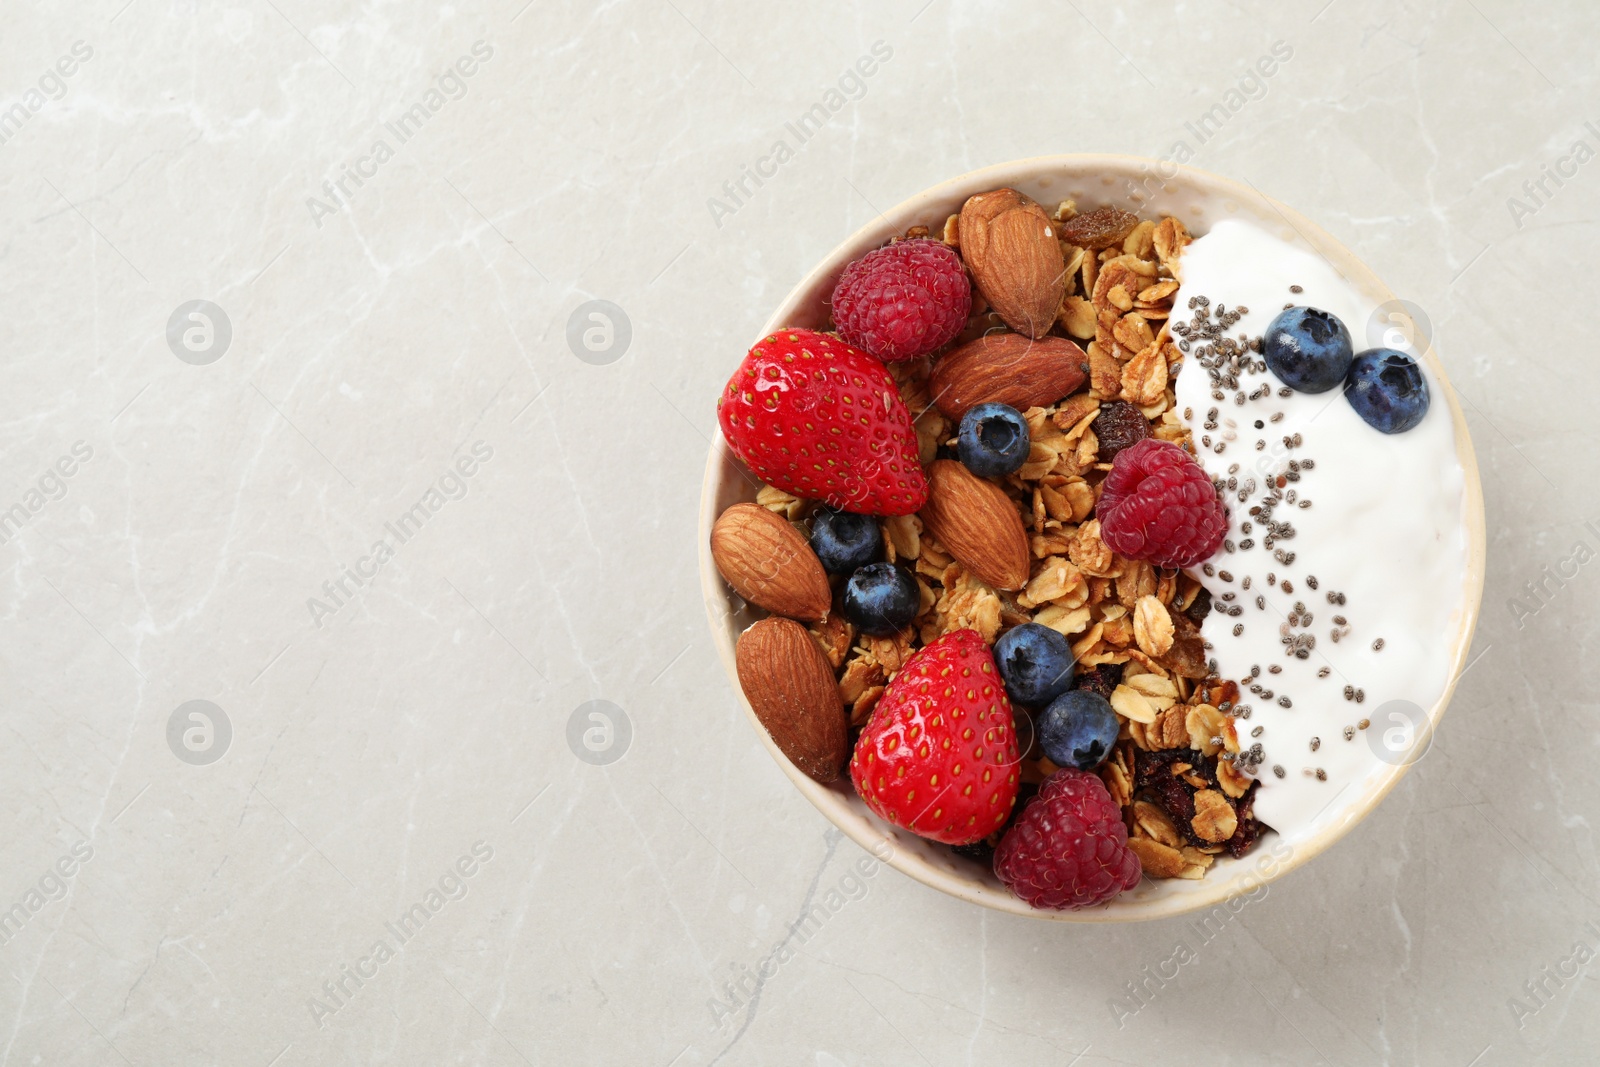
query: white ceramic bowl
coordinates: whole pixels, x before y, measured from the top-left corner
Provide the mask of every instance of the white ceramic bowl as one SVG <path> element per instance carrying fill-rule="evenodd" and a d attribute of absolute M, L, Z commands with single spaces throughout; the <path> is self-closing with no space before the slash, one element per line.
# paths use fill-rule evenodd
<path fill-rule="evenodd" d="M 754 499 L 757 484 L 718 434 L 712 445 L 703 483 L 700 519 L 700 573 L 713 636 L 727 673 L 756 733 L 797 788 L 851 839 L 924 884 L 969 902 L 1012 914 L 1068 922 L 1123 922 L 1168 917 L 1213 906 L 1270 881 L 1314 858 L 1370 813 L 1404 775 L 1407 767 L 1397 765 L 1375 779 L 1317 834 L 1275 851 L 1270 836 L 1242 859 L 1220 858 L 1202 880 L 1145 880 L 1104 907 L 1073 912 L 1037 911 L 1010 894 L 991 872 L 877 818 L 854 793 L 847 776 L 828 787 L 812 781 L 784 758 L 745 702 L 736 677 L 734 653 L 738 634 L 758 617 L 743 607 L 717 572 L 709 552 L 709 532 L 717 516 L 732 503 Z M 1198 237 L 1220 218 L 1243 218 L 1290 242 L 1317 251 L 1376 304 L 1396 298 L 1362 262 L 1314 223 L 1246 185 L 1198 170 L 1134 157 L 1107 155 L 1061 155 L 1010 162 L 965 174 L 910 198 L 857 231 L 826 258 L 781 302 L 759 337 L 786 326 L 824 328 L 828 320 L 827 297 L 844 265 L 919 222 L 938 233 L 945 219 L 975 193 L 1009 185 L 1050 208 L 1063 199 L 1075 199 L 1081 210 L 1109 204 L 1146 215 L 1173 213 Z M 1444 389 L 1465 479 L 1468 550 L 1466 582 L 1461 590 L 1450 685 L 1428 713 L 1434 727 L 1443 715 L 1470 647 L 1484 581 L 1485 537 L 1481 489 L 1470 437 L 1453 390 Z M 1448 381 L 1432 347 L 1424 356 L 1441 381 Z M 743 353 L 727 353 L 729 374 Z"/>

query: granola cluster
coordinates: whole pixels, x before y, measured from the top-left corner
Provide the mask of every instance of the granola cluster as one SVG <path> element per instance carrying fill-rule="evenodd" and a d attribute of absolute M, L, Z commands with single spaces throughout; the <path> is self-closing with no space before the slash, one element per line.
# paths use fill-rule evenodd
<path fill-rule="evenodd" d="M 1242 751 L 1230 711 L 1239 699 L 1237 684 L 1216 679 L 1199 628 L 1212 603 L 1199 582 L 1185 573 L 1122 557 L 1104 544 L 1095 511 L 1101 484 L 1117 451 L 1149 436 L 1194 449 L 1184 422 L 1174 407 L 1173 377 L 1183 355 L 1168 329 L 1182 253 L 1192 238 L 1177 218 L 1143 219 L 1110 207 L 1080 214 L 1068 200 L 1053 215 L 1066 266 L 1067 288 L 1054 329 L 1084 345 L 1087 377 L 1082 388 L 1052 405 L 1024 411 L 1032 443 L 1022 469 L 997 481 L 1022 515 L 1032 556 L 1029 580 L 1019 593 L 993 589 L 951 556 L 913 514 L 881 520 L 888 558 L 914 573 L 921 602 L 913 624 L 891 637 L 860 636 L 837 611 L 809 629 L 835 672 L 852 729 L 863 727 L 886 687 L 914 650 L 958 629 L 975 629 L 990 645 L 1009 628 L 1033 621 L 1068 637 L 1081 681 L 1105 695 L 1121 721 L 1120 740 L 1098 773 L 1121 810 L 1131 843 L 1147 874 L 1160 878 L 1200 878 L 1218 854 L 1243 855 L 1265 828 L 1250 815 L 1256 780 L 1239 768 L 1254 767 L 1249 750 Z M 951 454 L 956 426 L 935 405 L 928 381 L 936 356 L 888 365 L 912 415 L 922 464 Z M 1025 794 L 1059 769 L 1034 744 L 1025 709 L 1017 708 Z M 804 521 L 813 505 L 768 485 L 756 502 L 792 521 Z M 975 290 L 973 310 L 956 346 L 1006 326 Z M 945 245 L 959 248 L 958 216 L 950 216 L 941 233 Z M 927 227 L 912 227 L 903 238 L 928 237 Z"/>

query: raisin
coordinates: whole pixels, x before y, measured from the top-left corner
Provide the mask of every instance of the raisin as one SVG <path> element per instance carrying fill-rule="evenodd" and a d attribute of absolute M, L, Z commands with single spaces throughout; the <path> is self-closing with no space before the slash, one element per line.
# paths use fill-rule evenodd
<path fill-rule="evenodd" d="M 1187 748 L 1175 748 L 1166 750 L 1152 751 L 1139 750 L 1134 753 L 1135 787 L 1140 788 L 1150 786 L 1157 781 L 1171 777 L 1167 767 L 1176 762 L 1188 763 L 1193 771 L 1209 781 L 1213 781 L 1214 777 L 1208 776 L 1204 767 L 1204 758 L 1198 751 Z"/>
<path fill-rule="evenodd" d="M 1091 426 L 1099 442 L 1098 461 L 1104 463 L 1110 463 L 1119 452 L 1151 436 L 1149 422 L 1136 406 L 1130 403 L 1118 400 L 1102 404 Z"/>
<path fill-rule="evenodd" d="M 1073 684 L 1075 689 L 1093 692 L 1108 700 L 1122 678 L 1123 668 L 1121 664 L 1108 663 L 1098 665 L 1091 669 L 1078 671 Z"/>
<path fill-rule="evenodd" d="M 1167 777 L 1153 783 L 1148 789 L 1158 804 L 1171 819 L 1178 831 L 1194 843 L 1195 837 L 1191 825 L 1195 813 L 1193 789 L 1177 777 Z"/>
<path fill-rule="evenodd" d="M 1101 250 L 1124 240 L 1138 224 L 1139 218 L 1132 213 L 1108 206 L 1083 213 L 1061 222 L 1058 227 L 1061 238 L 1076 246 L 1093 250 Z"/>
<path fill-rule="evenodd" d="M 1252 782 L 1246 792 L 1245 796 L 1234 802 L 1237 815 L 1237 827 L 1235 833 L 1225 844 L 1230 855 L 1237 858 L 1243 855 L 1251 849 L 1264 831 L 1271 829 L 1253 817 L 1253 800 L 1260 782 Z"/>
<path fill-rule="evenodd" d="M 1203 624 L 1212 609 L 1212 597 L 1208 590 L 1201 588 L 1185 613 L 1189 619 L 1197 625 Z"/>

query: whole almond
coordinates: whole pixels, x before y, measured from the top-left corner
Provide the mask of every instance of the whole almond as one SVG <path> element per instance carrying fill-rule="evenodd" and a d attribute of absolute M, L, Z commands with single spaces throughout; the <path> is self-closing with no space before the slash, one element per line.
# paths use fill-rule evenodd
<path fill-rule="evenodd" d="M 1054 324 L 1065 290 L 1065 262 L 1052 220 L 1038 204 L 1015 190 L 1003 189 L 970 197 L 962 209 L 958 224 L 962 257 L 986 301 L 1013 330 L 1034 338 L 1044 337 Z"/>
<path fill-rule="evenodd" d="M 755 503 L 740 503 L 727 508 L 714 524 L 709 545 L 718 570 L 742 598 L 775 614 L 807 621 L 818 621 L 826 616 L 831 605 L 831 591 L 825 571 L 809 544 L 786 519 Z"/>
<path fill-rule="evenodd" d="M 977 338 L 939 358 L 931 372 L 929 388 L 941 413 L 958 421 L 970 407 L 983 402 L 1002 402 L 1024 412 L 1030 407 L 1053 405 L 1078 389 L 1085 381 L 1086 354 L 1077 344 L 1062 337 L 1046 337 L 1036 341 L 1016 333 L 994 333 Z"/>
<path fill-rule="evenodd" d="M 957 218 L 957 232 L 961 238 L 958 242 L 964 257 L 970 255 L 981 258 L 987 253 L 988 235 L 987 224 L 1004 212 L 1036 202 L 1010 187 L 973 195 L 964 204 Z"/>
<path fill-rule="evenodd" d="M 789 619 L 770 617 L 754 624 L 741 635 L 736 650 L 736 667 L 741 686 L 755 714 L 783 754 L 806 775 L 823 784 L 837 779 L 848 755 L 846 719 L 834 674 L 818 645 L 804 627 Z"/>
<path fill-rule="evenodd" d="M 997 484 L 978 477 L 954 460 L 938 460 L 929 468 L 930 498 L 919 515 L 929 533 L 965 567 L 994 589 L 1020 591 L 1029 580 L 1030 558 L 1028 539 L 1017 508 Z"/>

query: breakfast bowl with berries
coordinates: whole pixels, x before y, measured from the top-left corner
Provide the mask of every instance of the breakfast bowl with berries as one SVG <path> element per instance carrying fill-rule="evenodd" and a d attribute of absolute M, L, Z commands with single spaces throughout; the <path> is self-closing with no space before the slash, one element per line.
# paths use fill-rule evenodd
<path fill-rule="evenodd" d="M 957 898 L 1016 914 L 1068 921 L 1131 921 L 1183 914 L 1249 893 L 1323 852 L 1369 814 L 1424 752 L 1466 661 L 1484 580 L 1483 506 L 1470 436 L 1427 333 L 1362 262 L 1308 220 L 1246 186 L 1200 171 L 1126 157 L 1075 155 L 1025 160 L 964 175 L 912 198 L 857 232 L 796 287 L 746 353 L 730 353 L 702 495 L 701 575 L 714 638 L 754 729 L 790 780 L 842 831 L 904 873 Z"/>

